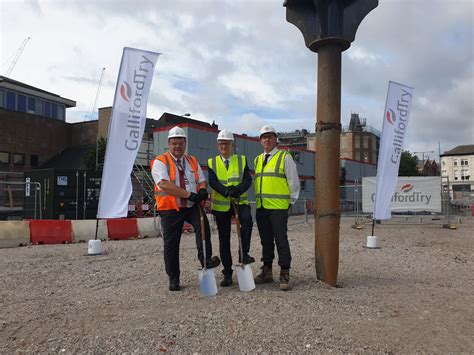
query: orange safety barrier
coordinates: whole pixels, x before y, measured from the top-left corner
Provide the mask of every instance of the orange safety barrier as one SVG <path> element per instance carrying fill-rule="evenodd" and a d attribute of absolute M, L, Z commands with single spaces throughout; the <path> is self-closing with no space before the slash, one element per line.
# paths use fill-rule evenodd
<path fill-rule="evenodd" d="M 128 218 L 126 219 L 108 219 L 107 222 L 108 234 L 109 240 L 124 240 L 132 238 L 138 238 L 139 234 L 137 220 L 136 218 Z"/>
<path fill-rule="evenodd" d="M 71 221 L 65 220 L 30 220 L 30 242 L 33 244 L 50 244 L 73 243 L 73 233 L 72 228 Z"/>

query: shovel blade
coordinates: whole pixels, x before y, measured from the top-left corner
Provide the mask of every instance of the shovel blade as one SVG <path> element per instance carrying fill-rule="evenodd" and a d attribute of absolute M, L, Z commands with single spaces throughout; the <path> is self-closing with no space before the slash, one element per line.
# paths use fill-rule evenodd
<path fill-rule="evenodd" d="M 203 295 L 204 296 L 208 297 L 209 296 L 213 296 L 217 294 L 217 290 L 216 277 L 214 269 L 204 269 L 199 271 L 199 284 L 200 290 Z"/>
<path fill-rule="evenodd" d="M 251 291 L 255 289 L 255 284 L 252 269 L 250 265 L 248 264 L 243 264 L 236 267 L 237 271 L 237 275 L 238 283 L 240 291 L 246 292 Z"/>

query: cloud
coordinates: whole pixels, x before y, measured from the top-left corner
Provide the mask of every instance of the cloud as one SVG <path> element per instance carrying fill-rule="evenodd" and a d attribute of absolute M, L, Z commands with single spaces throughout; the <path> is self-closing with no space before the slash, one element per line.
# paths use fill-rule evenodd
<path fill-rule="evenodd" d="M 68 110 L 68 120 L 76 119 L 91 108 L 96 92 L 101 68 L 106 67 L 98 107 L 111 106 L 123 47 L 128 46 L 161 52 L 148 107 L 148 116 L 158 118 L 165 111 L 177 114 L 190 112 L 193 117 L 209 122 L 216 121 L 220 127 L 231 128 L 237 132 L 256 132 L 265 123 L 273 124 L 278 130 L 307 129 L 314 131 L 316 108 L 317 55 L 306 48 L 300 31 L 285 20 L 285 9 L 280 1 L 220 1 L 214 0 L 106 1 L 79 0 L 64 2 L 46 1 L 10 2 L 2 8 L 1 20 L 2 40 L 2 62 L 16 51 L 23 39 L 29 35 L 33 37 L 16 66 L 13 78 L 77 101 L 77 108 Z M 415 151 L 435 150 L 438 140 L 446 150 L 460 144 L 473 144 L 473 19 L 474 3 L 469 0 L 452 2 L 434 0 L 429 1 L 382 1 L 360 24 L 354 44 L 342 55 L 342 87 L 341 122 L 348 125 L 351 112 L 357 112 L 376 128 L 381 129 L 388 82 L 392 80 L 416 87 L 406 147 Z"/>

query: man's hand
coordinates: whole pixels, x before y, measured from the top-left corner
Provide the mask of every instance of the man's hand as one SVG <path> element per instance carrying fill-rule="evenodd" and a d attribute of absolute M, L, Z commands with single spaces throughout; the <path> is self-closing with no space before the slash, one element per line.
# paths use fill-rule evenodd
<path fill-rule="evenodd" d="M 203 188 L 201 188 L 200 190 L 199 188 L 198 194 L 200 201 L 204 201 L 207 200 L 208 196 L 208 192 L 207 189 Z"/>
<path fill-rule="evenodd" d="M 241 194 L 239 189 L 235 186 L 230 186 L 228 189 L 229 192 L 229 196 L 235 198 L 239 197 Z"/>
<path fill-rule="evenodd" d="M 199 195 L 193 192 L 191 192 L 189 198 L 188 196 L 188 200 L 189 200 L 195 203 L 199 203 L 200 202 L 200 198 Z"/>

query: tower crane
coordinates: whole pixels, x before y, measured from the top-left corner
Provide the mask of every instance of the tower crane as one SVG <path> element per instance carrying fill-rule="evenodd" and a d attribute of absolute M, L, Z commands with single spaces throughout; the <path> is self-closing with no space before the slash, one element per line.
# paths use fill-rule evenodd
<path fill-rule="evenodd" d="M 103 66 L 101 73 L 99 81 L 95 98 L 93 106 L 91 110 L 91 114 L 90 115 L 89 120 L 93 120 L 93 115 L 96 108 L 98 99 L 100 92 L 101 87 L 104 74 L 106 68 L 104 67 Z"/>
<path fill-rule="evenodd" d="M 28 38 L 24 39 L 21 45 L 15 54 L 11 63 L 5 74 L 6 77 L 10 77 L 11 74 L 23 51 L 31 37 L 26 37 Z"/>

